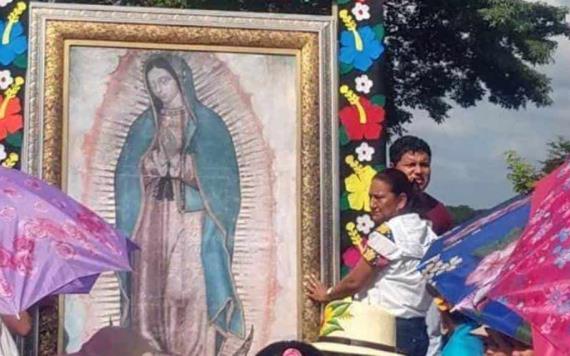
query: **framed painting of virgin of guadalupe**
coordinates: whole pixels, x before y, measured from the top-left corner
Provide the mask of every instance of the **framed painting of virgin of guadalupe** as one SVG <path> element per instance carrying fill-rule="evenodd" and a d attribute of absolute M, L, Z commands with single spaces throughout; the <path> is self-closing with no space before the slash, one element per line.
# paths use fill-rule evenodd
<path fill-rule="evenodd" d="M 101 275 L 89 294 L 62 296 L 59 305 L 59 351 L 76 352 L 100 329 L 111 324 L 127 327 L 145 339 L 159 355 L 251 355 L 275 340 L 315 338 L 319 325 L 319 309 L 303 294 L 303 276 L 310 273 L 330 279 L 337 263 L 326 256 L 336 256 L 336 205 L 333 103 L 334 60 L 332 52 L 335 35 L 332 18 L 321 16 L 295 16 L 41 4 L 33 4 L 30 13 L 30 62 L 24 169 L 58 186 L 115 225 L 141 248 L 132 257 L 132 273 Z"/>

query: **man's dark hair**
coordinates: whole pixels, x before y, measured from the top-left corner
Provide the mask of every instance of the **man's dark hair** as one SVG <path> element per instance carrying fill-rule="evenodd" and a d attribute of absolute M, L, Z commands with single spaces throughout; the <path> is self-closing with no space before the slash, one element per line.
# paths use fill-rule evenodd
<path fill-rule="evenodd" d="M 409 152 L 425 152 L 431 159 L 431 150 L 429 145 L 423 140 L 417 137 L 409 135 L 407 135 L 399 138 L 390 146 L 389 151 L 389 158 L 391 163 L 395 165 L 400 161 L 403 155 Z"/>

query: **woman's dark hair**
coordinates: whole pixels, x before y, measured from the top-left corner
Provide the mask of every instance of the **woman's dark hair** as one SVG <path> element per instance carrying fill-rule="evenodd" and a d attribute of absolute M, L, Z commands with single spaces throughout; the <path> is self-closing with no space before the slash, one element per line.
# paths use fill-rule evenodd
<path fill-rule="evenodd" d="M 407 135 L 399 138 L 390 146 L 389 151 L 389 158 L 391 163 L 395 165 L 400 161 L 403 155 L 409 152 L 425 152 L 431 159 L 431 150 L 429 145 L 422 139 L 411 135 Z"/>
<path fill-rule="evenodd" d="M 144 71 L 144 78 L 145 82 L 157 111 L 158 113 L 162 108 L 163 104 L 161 100 L 155 96 L 152 90 L 148 81 L 148 74 L 152 68 L 157 68 L 164 69 L 172 76 L 176 83 L 180 93 L 183 93 L 179 79 L 177 74 L 174 70 L 169 62 L 165 58 L 161 57 L 157 57 L 152 59 L 145 64 Z"/>
<path fill-rule="evenodd" d="M 267 346 L 257 353 L 256 356 L 282 356 L 285 351 L 292 349 L 290 353 L 294 354 L 294 351 L 303 356 L 321 356 L 324 354 L 316 348 L 310 344 L 304 342 L 296 341 L 280 341 L 271 344 Z"/>
<path fill-rule="evenodd" d="M 396 195 L 405 194 L 407 199 L 407 203 L 404 209 L 405 212 L 417 212 L 417 191 L 414 187 L 413 183 L 409 181 L 405 173 L 397 169 L 393 168 L 388 168 L 376 174 L 373 179 L 375 180 L 379 180 L 389 185 L 392 193 Z"/>

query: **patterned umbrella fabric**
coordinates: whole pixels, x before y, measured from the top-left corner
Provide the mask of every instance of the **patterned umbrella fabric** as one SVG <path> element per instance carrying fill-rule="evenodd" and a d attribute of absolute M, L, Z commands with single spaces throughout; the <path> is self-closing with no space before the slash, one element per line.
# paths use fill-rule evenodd
<path fill-rule="evenodd" d="M 56 188 L 19 171 L 0 167 L 0 314 L 18 314 L 46 296 L 63 293 L 84 293 L 89 291 L 99 274 L 108 271 L 130 271 L 128 251 L 134 247 L 126 238 L 95 214 Z"/>
<path fill-rule="evenodd" d="M 492 209 L 481 216 L 455 228 L 444 235 L 431 246 L 419 267 L 420 271 L 427 277 L 430 284 L 435 287 L 444 298 L 468 316 L 492 328 L 523 341 L 530 341 L 530 329 L 521 317 L 503 304 L 486 298 L 487 293 L 500 273 L 502 267 L 510 255 L 528 220 L 530 209 L 530 198 L 526 196 L 519 196 Z"/>
<path fill-rule="evenodd" d="M 506 263 L 500 276 L 489 293 L 489 297 L 499 301 L 521 315 L 532 325 L 534 339 L 551 343 L 557 350 L 555 354 L 570 355 L 570 161 L 566 163 L 537 183 L 532 198 L 532 208 L 530 221 L 513 252 Z M 540 346 L 535 342 L 535 352 L 540 355 L 546 355 L 549 344 Z"/>

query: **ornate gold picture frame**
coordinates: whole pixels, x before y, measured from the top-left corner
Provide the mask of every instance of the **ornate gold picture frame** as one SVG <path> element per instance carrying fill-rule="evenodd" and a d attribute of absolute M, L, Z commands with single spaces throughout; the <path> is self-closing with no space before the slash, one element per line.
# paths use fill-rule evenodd
<path fill-rule="evenodd" d="M 102 275 L 89 296 L 60 297 L 59 350 L 74 351 L 105 323 L 144 324 L 148 309 L 161 309 L 133 292 L 166 280 L 164 288 L 181 299 L 202 280 L 206 322 L 200 331 L 212 329 L 220 343 L 204 337 L 204 347 L 214 354 L 231 354 L 244 349 L 253 353 L 266 344 L 282 338 L 314 339 L 318 331 L 320 309 L 303 295 L 302 276 L 311 273 L 330 281 L 336 273 L 337 244 L 336 130 L 333 118 L 335 67 L 334 54 L 335 27 L 332 17 L 190 11 L 32 3 L 30 14 L 30 50 L 23 169 L 58 186 L 131 235 L 144 251 L 154 251 L 156 239 L 144 236 L 165 236 L 161 246 L 173 244 L 168 254 L 170 269 L 152 283 L 140 282 L 152 278 L 136 271 L 137 267 L 164 257 L 135 257 L 135 273 L 125 283 L 124 276 Z M 153 191 L 145 189 L 153 184 L 140 177 L 142 198 L 133 200 L 133 174 L 149 177 L 167 162 L 167 168 Z M 162 348 L 181 347 L 173 329 L 154 336 L 149 328 L 138 330 Z M 173 317 L 184 334 L 199 332 L 186 314 Z M 214 303 L 220 283 L 229 290 L 221 306 Z M 217 257 L 226 268 L 225 275 L 211 275 Z M 157 196 L 156 189 L 164 191 L 167 180 L 174 188 L 172 197 Z M 179 205 L 170 213 L 158 213 L 159 206 L 167 206 L 169 200 Z M 147 231 L 142 226 L 152 218 L 151 229 L 164 224 L 163 232 Z M 171 116 L 180 116 L 178 130 L 166 124 Z M 211 137 L 202 138 L 214 121 L 219 124 Z M 222 159 L 221 168 L 199 166 Z M 222 235 L 224 242 L 216 247 L 203 241 L 218 241 Z M 142 130 L 134 129 L 142 121 L 152 125 Z M 207 233 L 210 220 L 219 232 Z M 129 153 L 139 149 L 141 154 L 133 159 Z M 179 247 L 195 238 L 198 244 Z M 160 303 L 168 304 L 168 291 Z M 151 289 L 140 291 L 140 295 L 152 293 Z M 174 244 L 167 238 L 179 236 Z M 179 99 L 180 110 L 173 105 Z"/>

